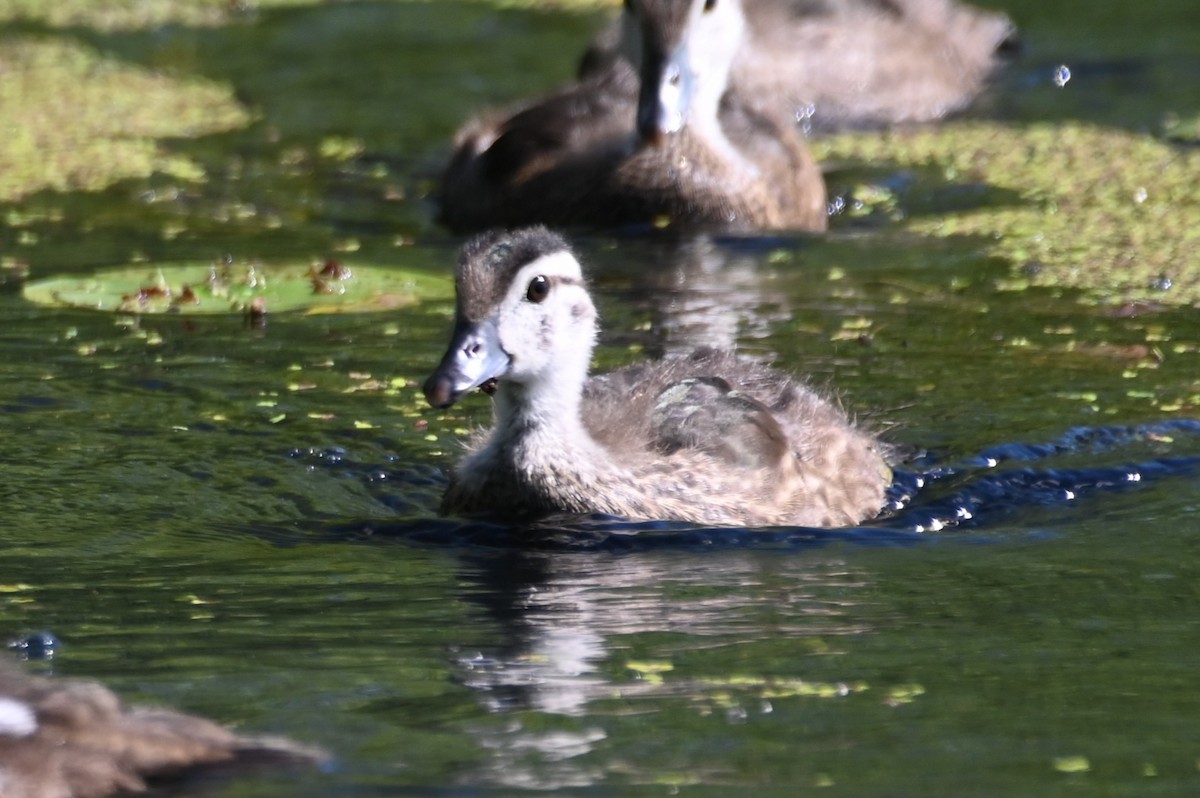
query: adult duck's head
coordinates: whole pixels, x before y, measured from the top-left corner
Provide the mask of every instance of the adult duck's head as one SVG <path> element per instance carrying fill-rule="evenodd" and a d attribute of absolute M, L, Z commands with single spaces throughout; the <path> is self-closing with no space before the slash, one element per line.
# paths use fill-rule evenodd
<path fill-rule="evenodd" d="M 622 39 L 622 48 L 639 73 L 640 89 L 637 108 L 636 125 L 640 139 L 655 145 L 690 124 L 716 122 L 717 109 L 727 85 L 733 61 L 742 41 L 746 24 L 740 0 L 625 0 Z"/>

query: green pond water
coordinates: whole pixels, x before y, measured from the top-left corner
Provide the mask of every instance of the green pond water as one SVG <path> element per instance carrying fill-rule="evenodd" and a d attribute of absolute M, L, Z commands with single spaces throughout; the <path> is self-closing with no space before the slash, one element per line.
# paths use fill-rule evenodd
<path fill-rule="evenodd" d="M 487 397 L 472 396 L 448 414 L 427 411 L 418 389 L 444 348 L 452 306 L 442 298 L 384 313 L 269 314 L 263 326 L 234 317 L 131 317 L 33 306 L 15 292 L 0 294 L 0 428 L 4 432 L 0 548 L 0 634 L 52 630 L 64 645 L 40 670 L 102 679 L 132 700 L 175 705 L 251 731 L 285 734 L 330 748 L 337 760 L 327 772 L 258 776 L 205 787 L 219 796 L 500 795 L 1185 795 L 1200 788 L 1200 466 L 1200 434 L 1180 424 L 1121 434 L 1127 427 L 1200 417 L 1200 316 L 1192 306 L 1108 303 L 1062 290 L 1013 288 L 1022 267 L 985 254 L 983 240 L 920 238 L 874 216 L 836 219 L 828 237 L 669 242 L 580 234 L 604 323 L 600 368 L 715 342 L 808 374 L 895 441 L 929 453 L 909 470 L 944 469 L 895 517 L 860 530 L 823 533 L 706 532 L 596 520 L 567 524 L 539 544 L 522 545 L 520 531 L 437 519 L 436 505 L 460 435 L 489 418 Z M 257 116 L 246 129 L 163 145 L 203 166 L 207 182 L 130 178 L 100 192 L 40 192 L 0 206 L 0 249 L 43 279 L 131 261 L 341 259 L 444 277 L 459 242 L 436 227 L 425 194 L 453 129 L 470 111 L 559 81 L 598 17 L 457 3 L 339 4 L 261 11 L 223 26 L 104 32 L 12 21 L 1 32 L 78 41 L 128 63 L 227 83 Z M 1152 13 L 1118 3 L 1010 4 L 1028 49 L 978 112 L 1009 121 L 1084 121 L 1155 135 L 1164 112 L 1195 113 L 1200 51 L 1192 1 L 1157 2 Z M 835 194 L 867 176 L 899 189 L 899 205 L 912 215 L 1015 202 L 1010 193 L 853 164 L 830 177 Z M 971 458 L 1002 445 L 1060 443 L 1082 426 L 1078 443 L 985 467 Z M 1062 102 L 1048 75 L 1066 62 L 1085 87 Z"/>

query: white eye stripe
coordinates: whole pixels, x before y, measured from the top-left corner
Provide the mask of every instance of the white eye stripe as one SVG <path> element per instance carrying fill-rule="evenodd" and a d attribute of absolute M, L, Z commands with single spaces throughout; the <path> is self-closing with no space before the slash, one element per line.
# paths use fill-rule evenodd
<path fill-rule="evenodd" d="M 509 290 L 509 301 L 529 301 L 529 292 L 532 282 L 540 276 L 547 281 L 547 288 L 551 291 L 558 286 L 581 286 L 585 284 L 579 263 L 571 253 L 566 251 L 560 251 L 536 258 L 519 269 L 513 277 Z"/>
<path fill-rule="evenodd" d="M 529 277 L 542 274 L 549 278 L 572 278 L 579 279 L 582 275 L 581 268 L 574 255 L 567 251 L 559 251 L 543 255 L 531 261 L 521 268 L 520 274 Z"/>

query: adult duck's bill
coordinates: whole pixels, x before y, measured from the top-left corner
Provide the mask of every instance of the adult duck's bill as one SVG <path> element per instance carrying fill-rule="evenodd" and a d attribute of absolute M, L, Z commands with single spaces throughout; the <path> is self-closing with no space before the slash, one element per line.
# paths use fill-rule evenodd
<path fill-rule="evenodd" d="M 667 53 L 647 41 L 641 71 L 641 88 L 639 94 L 637 113 L 637 128 L 639 135 L 644 142 L 658 146 L 670 135 L 676 133 L 684 127 L 694 92 L 695 78 L 690 62 L 690 55 L 686 42 Z"/>
<path fill-rule="evenodd" d="M 690 68 L 688 50 L 684 43 L 668 55 L 652 49 L 644 57 L 642 68 L 642 88 L 637 100 L 637 131 L 643 141 L 652 144 L 661 144 L 666 137 L 681 130 L 688 115 L 692 94 L 695 90 L 695 77 Z"/>
<path fill-rule="evenodd" d="M 474 323 L 462 321 L 457 323 L 450 345 L 436 370 L 424 383 L 423 390 L 428 403 L 436 408 L 443 409 L 452 406 L 466 393 L 481 386 L 486 390 L 507 373 L 510 363 L 510 358 L 501 345 L 495 323 L 491 318 Z"/>

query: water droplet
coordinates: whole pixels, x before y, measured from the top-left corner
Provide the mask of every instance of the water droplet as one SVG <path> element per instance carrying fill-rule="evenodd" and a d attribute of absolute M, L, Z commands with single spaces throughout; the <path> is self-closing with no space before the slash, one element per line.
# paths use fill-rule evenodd
<path fill-rule="evenodd" d="M 1060 65 L 1055 70 L 1052 78 L 1055 85 L 1061 88 L 1067 84 L 1071 78 L 1071 73 L 1069 67 L 1065 65 Z"/>
<path fill-rule="evenodd" d="M 799 126 L 802 133 L 807 136 L 812 134 L 813 130 L 814 116 L 816 112 L 816 106 L 812 103 L 796 108 L 795 115 L 795 120 Z"/>

